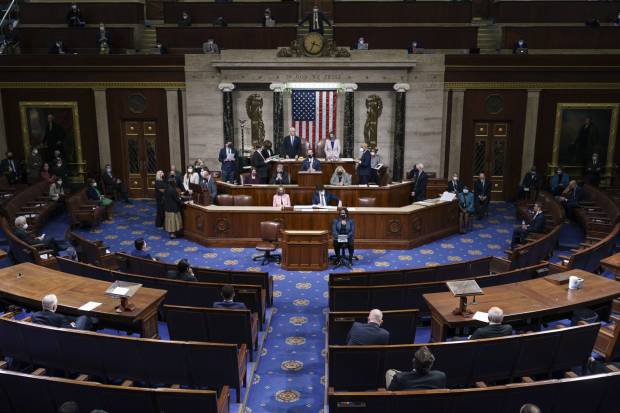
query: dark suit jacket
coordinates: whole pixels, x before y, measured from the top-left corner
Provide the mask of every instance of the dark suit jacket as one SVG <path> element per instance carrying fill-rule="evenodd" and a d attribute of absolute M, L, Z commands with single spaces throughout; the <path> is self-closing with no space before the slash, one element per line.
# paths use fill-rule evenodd
<path fill-rule="evenodd" d="M 211 197 L 213 203 L 215 203 L 215 200 L 217 196 L 217 186 L 214 178 L 212 176 L 208 181 L 201 176 L 200 177 L 200 181 L 199 183 L 203 190 L 207 189 L 208 190 Z"/>
<path fill-rule="evenodd" d="M 164 212 L 180 212 L 181 206 L 181 201 L 177 192 L 174 188 L 169 187 L 164 191 L 163 202 Z"/>
<path fill-rule="evenodd" d="M 219 150 L 218 161 L 222 163 L 222 170 L 225 171 L 232 171 L 236 170 L 237 167 L 238 153 L 235 148 L 231 148 L 231 150 L 235 157 L 235 161 L 229 161 L 225 162 L 227 156 L 227 152 L 225 147 Z"/>
<path fill-rule="evenodd" d="M 9 159 L 3 159 L 0 163 L 0 170 L 5 174 L 9 174 L 9 173 L 15 176 L 19 175 L 20 165 L 18 161 L 14 159 L 12 159 L 13 163 L 13 168 L 12 172 L 9 172 L 9 165 L 10 167 Z"/>
<path fill-rule="evenodd" d="M 545 219 L 544 215 L 541 211 L 537 216 L 533 218 L 529 225 L 528 230 L 529 232 L 533 232 L 540 233 L 544 232 L 545 226 Z"/>
<path fill-rule="evenodd" d="M 417 180 L 415 182 L 414 187 L 415 197 L 415 201 L 422 201 L 426 199 L 426 190 L 428 179 L 427 174 L 423 171 L 421 171 L 418 176 Z"/>
<path fill-rule="evenodd" d="M 329 205 L 333 202 L 337 203 L 340 201 L 338 197 L 327 191 L 325 191 L 325 196 L 324 194 L 326 204 Z M 318 191 L 314 191 L 312 197 L 312 205 L 319 205 L 320 203 L 320 196 Z"/>
<path fill-rule="evenodd" d="M 87 197 L 89 200 L 98 201 L 100 200 L 101 193 L 99 192 L 98 191 L 98 190 L 91 186 L 89 186 L 86 192 Z"/>
<path fill-rule="evenodd" d="M 462 182 L 460 180 L 456 181 L 456 188 L 453 180 L 450 180 L 448 183 L 448 192 L 457 193 L 458 193 L 462 192 L 463 186 Z"/>
<path fill-rule="evenodd" d="M 136 257 L 146 259 L 152 260 L 152 256 L 148 253 L 146 251 L 134 249 L 130 253 L 130 255 Z"/>
<path fill-rule="evenodd" d="M 347 345 L 385 345 L 389 344 L 389 332 L 375 323 L 364 323 L 354 322 L 347 336 Z"/>
<path fill-rule="evenodd" d="M 354 223 L 351 219 L 347 219 L 346 224 L 347 233 L 349 242 L 353 240 L 354 238 L 355 227 Z M 337 218 L 333 220 L 332 225 L 332 236 L 335 241 L 337 239 L 339 234 L 340 234 L 340 225 L 341 219 Z"/>
<path fill-rule="evenodd" d="M 33 245 L 42 243 L 42 241 L 38 240 L 32 236 L 32 235 L 23 229 L 21 228 L 15 227 L 13 232 L 15 236 L 26 243 L 30 245 Z"/>
<path fill-rule="evenodd" d="M 255 151 L 251 156 L 250 160 L 251 164 L 257 171 L 257 175 L 261 178 L 266 181 L 268 177 L 268 168 L 262 155 L 259 151 Z"/>
<path fill-rule="evenodd" d="M 567 204 L 570 206 L 578 206 L 580 201 L 583 199 L 583 188 L 579 186 L 576 186 L 572 192 L 568 197 Z"/>
<path fill-rule="evenodd" d="M 524 188 L 537 188 L 538 186 L 539 178 L 537 174 L 532 175 L 529 171 L 523 178 L 521 186 Z"/>
<path fill-rule="evenodd" d="M 114 190 L 117 184 L 116 183 L 116 177 L 112 176 L 110 176 L 105 170 L 102 174 L 102 180 L 106 188 L 106 190 Z"/>
<path fill-rule="evenodd" d="M 446 374 L 437 370 L 432 370 L 425 374 L 418 374 L 415 370 L 407 372 L 402 372 L 395 375 L 388 389 L 389 391 L 404 390 L 427 389 L 437 389 L 446 388 Z"/>
<path fill-rule="evenodd" d="M 214 308 L 238 309 L 247 309 L 244 303 L 240 302 L 236 302 L 232 301 L 233 302 L 224 301 L 220 301 L 218 302 L 214 302 L 213 305 Z"/>
<path fill-rule="evenodd" d="M 71 324 L 70 324 L 73 320 L 63 315 L 49 311 L 43 310 L 44 311 L 39 311 L 32 314 L 32 323 L 39 324 L 61 328 L 72 328 Z"/>
<path fill-rule="evenodd" d="M 188 272 L 179 273 L 175 270 L 168 272 L 168 278 L 179 279 L 177 280 L 188 281 L 198 281 L 196 277 Z"/>
<path fill-rule="evenodd" d="M 357 168 L 357 172 L 358 176 L 370 176 L 371 170 L 371 158 L 370 151 L 366 150 L 362 155 L 360 161 L 361 161 Z"/>
<path fill-rule="evenodd" d="M 301 164 L 301 171 L 308 171 L 310 168 L 310 161 L 307 157 Z M 312 168 L 316 171 L 320 171 L 321 169 L 320 161 L 318 159 L 314 158 L 312 160 Z"/>
<path fill-rule="evenodd" d="M 471 335 L 470 339 L 479 339 L 500 337 L 512 335 L 512 326 L 507 324 L 496 324 L 492 325 L 489 325 L 479 328 Z"/>
<path fill-rule="evenodd" d="M 288 158 L 294 158 L 301 155 L 302 151 L 302 147 L 301 140 L 298 136 L 295 136 L 293 144 L 291 145 L 290 135 L 288 135 L 283 138 L 280 151 L 280 155 L 284 157 L 288 155 Z"/>
<path fill-rule="evenodd" d="M 482 183 L 480 180 L 476 180 L 474 184 L 474 191 L 475 199 L 478 199 L 478 196 L 486 196 L 487 200 L 485 201 L 490 201 L 491 193 L 491 182 L 487 179 L 486 178 L 485 183 L 483 188 Z"/>
<path fill-rule="evenodd" d="M 284 170 L 281 175 L 282 180 L 277 180 L 277 172 L 275 172 L 271 178 L 270 183 L 271 184 L 286 185 L 290 184 L 290 178 L 288 172 Z"/>

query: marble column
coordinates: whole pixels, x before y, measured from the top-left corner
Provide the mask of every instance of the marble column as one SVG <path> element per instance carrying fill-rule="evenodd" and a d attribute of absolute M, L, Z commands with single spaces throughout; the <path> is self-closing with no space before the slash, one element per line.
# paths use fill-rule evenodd
<path fill-rule="evenodd" d="M 234 134 L 233 105 L 232 92 L 236 86 L 231 83 L 219 83 L 218 88 L 222 91 L 223 99 L 223 146 L 226 142 L 230 141 L 234 142 Z"/>
<path fill-rule="evenodd" d="M 452 93 L 451 119 L 450 128 L 450 144 L 449 159 L 448 176 L 455 172 L 460 173 L 461 147 L 463 123 L 464 95 L 465 90 L 453 90 Z M 469 182 L 468 180 L 464 182 Z"/>
<path fill-rule="evenodd" d="M 345 92 L 344 113 L 344 123 L 342 145 L 342 152 L 341 156 L 345 158 L 354 158 L 354 141 L 355 137 L 354 132 L 354 126 L 355 122 L 354 113 L 354 92 L 358 86 L 354 83 L 346 83 L 342 85 Z"/>
<path fill-rule="evenodd" d="M 5 123 L 2 98 L 0 93 L 0 154 L 4 155 L 7 151 L 8 149 L 7 138 L 6 134 Z"/>
<path fill-rule="evenodd" d="M 284 106 L 283 93 L 285 85 L 284 83 L 270 83 L 270 88 L 273 92 L 273 150 L 278 154 L 280 150 L 281 141 L 284 135 Z"/>
<path fill-rule="evenodd" d="M 528 171 L 534 163 L 534 159 L 537 127 L 540 93 L 540 89 L 528 89 L 527 94 L 526 113 L 524 131 L 524 139 L 522 157 L 522 166 L 521 177 Z M 539 173 L 545 173 L 548 171 L 539 171 Z"/>
<path fill-rule="evenodd" d="M 103 88 L 93 89 L 95 107 L 99 154 L 99 158 L 100 168 L 107 164 L 111 164 L 111 151 L 109 135 L 109 129 L 107 107 L 107 101 L 106 90 Z"/>
<path fill-rule="evenodd" d="M 410 85 L 407 83 L 398 83 L 393 86 L 396 93 L 395 98 L 395 105 L 394 109 L 395 113 L 395 123 L 393 143 L 393 161 L 392 169 L 393 173 L 392 180 L 396 182 L 403 180 L 404 168 L 405 132 L 406 106 L 406 92 L 410 89 Z"/>
<path fill-rule="evenodd" d="M 174 88 L 175 89 L 166 89 L 167 111 L 168 129 L 170 164 L 177 166 L 177 170 L 184 170 L 183 161 L 183 157 L 181 151 L 180 116 L 179 109 L 178 89 Z"/>

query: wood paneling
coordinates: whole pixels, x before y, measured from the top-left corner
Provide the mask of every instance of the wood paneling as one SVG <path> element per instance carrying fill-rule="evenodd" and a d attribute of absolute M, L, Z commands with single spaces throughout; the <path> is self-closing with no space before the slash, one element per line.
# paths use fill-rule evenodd
<path fill-rule="evenodd" d="M 422 2 L 384 1 L 356 1 L 334 2 L 334 19 L 338 24 L 343 23 L 433 23 L 441 22 L 466 23 L 471 22 L 471 2 L 463 2 L 427 1 Z"/>
<path fill-rule="evenodd" d="M 297 22 L 298 10 L 298 6 L 296 2 L 251 2 L 247 3 L 239 2 L 217 4 L 219 3 L 193 2 L 164 2 L 163 6 L 165 23 L 176 23 L 180 18 L 183 11 L 187 11 L 191 19 L 192 23 L 213 23 L 218 17 L 222 17 L 229 23 L 254 23 L 261 26 L 265 8 L 269 8 L 273 19 L 278 23 L 293 23 Z"/>
<path fill-rule="evenodd" d="M 210 38 L 214 39 L 221 49 L 275 49 L 280 46 L 289 46 L 291 41 L 296 39 L 296 27 L 275 27 L 269 28 L 255 27 L 157 27 L 157 41 L 163 44 L 170 53 L 182 52 L 201 52 L 203 43 Z"/>
<path fill-rule="evenodd" d="M 98 53 L 98 45 L 97 41 L 98 37 L 99 29 L 94 27 L 77 28 L 73 27 L 20 27 L 19 31 L 21 38 L 21 44 L 22 52 L 34 51 L 41 52 L 47 52 L 56 40 L 62 40 L 69 52 L 89 52 Z M 120 49 L 132 49 L 135 47 L 134 42 L 134 28 L 129 28 L 107 28 L 111 39 L 110 46 L 112 51 Z"/>
<path fill-rule="evenodd" d="M 103 2 L 101 3 L 80 2 L 79 7 L 83 18 L 87 24 L 111 23 L 116 24 L 136 24 L 143 23 L 144 19 L 144 3 L 121 2 L 112 4 Z M 67 14 L 70 9 L 70 3 L 66 2 L 53 3 L 51 2 L 38 2 L 36 3 L 26 3 L 20 4 L 19 9 L 20 24 L 67 24 L 66 18 Z"/>
<path fill-rule="evenodd" d="M 93 92 L 89 89 L 2 89 L 2 97 L 8 148 L 13 151 L 17 159 L 24 159 L 24 152 L 20 116 L 19 102 L 26 101 L 57 102 L 74 101 L 78 103 L 80 134 L 81 138 L 83 159 L 86 163 L 86 169 L 89 175 L 96 174 L 100 168 L 99 161 L 99 153 Z"/>
<path fill-rule="evenodd" d="M 475 48 L 477 44 L 477 27 L 422 27 L 418 26 L 384 27 L 345 27 L 339 26 L 334 29 L 334 35 L 338 46 L 355 46 L 359 37 L 363 37 L 371 49 L 407 49 L 415 39 L 426 49 L 466 49 Z"/>
<path fill-rule="evenodd" d="M 620 38 L 617 27 L 610 27 L 588 28 L 584 26 L 578 27 L 563 27 L 551 26 L 543 27 L 539 26 L 533 27 L 512 27 L 504 26 L 502 29 L 502 48 L 508 48 L 512 49 L 514 43 L 520 39 L 525 39 L 530 49 L 620 49 Z M 590 17 L 590 15 L 585 15 L 584 20 Z"/>
<path fill-rule="evenodd" d="M 516 195 L 517 188 L 520 181 L 524 131 L 525 115 L 527 92 L 523 90 L 466 90 L 465 95 L 463 117 L 463 127 L 461 147 L 460 175 L 462 180 L 468 185 L 472 185 L 473 164 L 474 126 L 475 122 L 507 122 L 511 130 L 508 142 L 506 166 L 504 178 L 504 199 L 513 199 Z M 500 95 L 503 101 L 503 110 L 496 114 L 488 113 L 485 109 L 485 100 L 490 95 Z"/>
<path fill-rule="evenodd" d="M 596 17 L 602 22 L 610 22 L 614 20 L 618 12 L 618 2 L 596 1 L 557 1 L 529 1 L 526 5 L 521 1 L 497 1 L 493 3 L 493 9 L 492 13 L 497 23 L 533 22 L 557 23 L 562 22 L 583 22 L 588 18 Z"/>

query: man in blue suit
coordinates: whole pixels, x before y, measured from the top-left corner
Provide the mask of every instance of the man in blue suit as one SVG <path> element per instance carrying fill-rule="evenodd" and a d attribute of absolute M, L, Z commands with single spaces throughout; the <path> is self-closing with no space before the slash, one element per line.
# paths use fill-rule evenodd
<path fill-rule="evenodd" d="M 354 236 L 355 228 L 354 223 L 348 216 L 348 210 L 345 208 L 341 209 L 339 218 L 334 219 L 332 223 L 332 231 L 333 245 L 337 262 L 342 264 L 341 257 L 341 249 L 347 248 L 349 253 L 349 257 L 347 266 L 349 266 L 353 259 L 354 247 Z M 343 241 L 346 235 L 346 242 Z"/>
<path fill-rule="evenodd" d="M 423 201 L 426 199 L 426 190 L 428 179 L 427 175 L 424 171 L 424 166 L 420 163 L 415 167 L 418 171 L 418 175 L 415 181 L 413 189 L 411 195 L 413 198 L 414 202 Z"/>
<path fill-rule="evenodd" d="M 229 285 L 224 285 L 221 291 L 221 295 L 224 301 L 214 302 L 213 305 L 214 308 L 237 309 L 246 309 L 245 304 L 240 302 L 235 302 L 234 299 L 235 294 L 233 286 Z"/>
<path fill-rule="evenodd" d="M 368 321 L 366 324 L 354 322 L 347 336 L 347 345 L 385 345 L 389 344 L 389 339 L 390 335 L 388 331 L 380 327 L 382 323 L 382 313 L 379 309 L 374 309 L 369 312 Z"/>
<path fill-rule="evenodd" d="M 134 241 L 134 250 L 129 254 L 132 256 L 141 258 L 149 260 L 153 260 L 153 259 L 150 253 L 146 252 L 146 242 L 143 238 L 139 238 Z"/>
<path fill-rule="evenodd" d="M 338 197 L 329 192 L 325 191 L 323 184 L 319 184 L 314 188 L 316 189 L 312 196 L 312 206 L 329 206 L 333 202 L 337 202 L 339 208 L 342 206 L 342 203 Z"/>
<path fill-rule="evenodd" d="M 517 245 L 525 242 L 528 234 L 531 233 L 543 233 L 545 228 L 545 218 L 540 204 L 535 202 L 534 207 L 534 214 L 529 225 L 524 224 L 514 229 L 512 239 L 511 248 L 513 248 Z"/>
<path fill-rule="evenodd" d="M 563 171 L 561 167 L 558 167 L 555 174 L 551 177 L 550 183 L 551 191 L 554 196 L 559 196 L 564 190 L 568 186 L 570 179 L 569 175 Z"/>
<path fill-rule="evenodd" d="M 221 164 L 222 178 L 221 176 L 222 181 L 232 183 L 234 182 L 236 177 L 237 168 L 238 152 L 234 149 L 231 141 L 227 141 L 224 148 L 220 149 L 218 159 Z"/>
<path fill-rule="evenodd" d="M 310 171 L 312 172 L 321 171 L 321 165 L 319 161 L 319 160 L 314 157 L 314 154 L 312 149 L 308 149 L 307 154 L 307 158 L 302 162 L 301 167 L 301 171 Z"/>
<path fill-rule="evenodd" d="M 361 185 L 367 185 L 369 181 L 371 173 L 371 155 L 367 144 L 363 143 L 360 149 L 361 154 L 358 167 L 357 166 L 358 183 Z"/>
<path fill-rule="evenodd" d="M 99 320 L 83 315 L 76 318 L 69 317 L 61 314 L 56 313 L 58 302 L 57 296 L 53 294 L 49 294 L 42 298 L 42 311 L 39 311 L 32 314 L 32 323 L 61 328 L 70 328 L 82 330 L 88 330 L 92 329 L 94 324 Z"/>
<path fill-rule="evenodd" d="M 302 151 L 302 145 L 301 140 L 295 133 L 295 128 L 291 127 L 289 130 L 289 135 L 284 137 L 282 140 L 280 151 L 280 155 L 285 158 L 290 159 L 297 159 L 301 155 Z"/>

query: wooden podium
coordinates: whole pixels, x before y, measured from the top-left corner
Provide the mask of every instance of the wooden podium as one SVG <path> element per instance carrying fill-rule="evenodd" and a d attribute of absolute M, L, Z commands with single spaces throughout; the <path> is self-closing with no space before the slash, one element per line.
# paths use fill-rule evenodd
<path fill-rule="evenodd" d="M 325 230 L 304 231 L 298 230 L 283 230 L 282 235 L 281 243 L 282 253 L 281 268 L 288 270 L 325 270 L 328 266 L 328 245 L 329 233 Z"/>
<path fill-rule="evenodd" d="M 297 181 L 299 186 L 315 187 L 317 184 L 321 184 L 323 180 L 322 171 L 313 172 L 303 171 L 299 171 L 297 177 Z"/>

